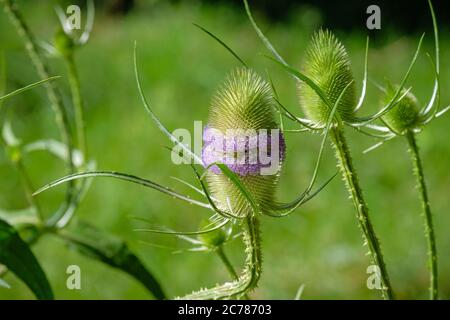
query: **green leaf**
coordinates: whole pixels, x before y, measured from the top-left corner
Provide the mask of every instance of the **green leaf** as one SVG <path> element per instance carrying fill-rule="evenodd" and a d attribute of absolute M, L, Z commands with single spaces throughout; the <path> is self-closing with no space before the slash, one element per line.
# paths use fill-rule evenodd
<path fill-rule="evenodd" d="M 42 192 L 66 182 L 78 179 L 84 179 L 94 177 L 106 177 L 113 178 L 126 181 L 148 187 L 169 195 L 174 198 L 179 199 L 198 206 L 206 208 L 210 208 L 209 204 L 189 198 L 189 197 L 178 193 L 166 187 L 164 187 L 152 181 L 128 174 L 116 172 L 102 171 L 97 171 L 95 172 L 86 172 L 69 175 L 58 179 L 44 186 L 33 193 L 33 196 L 42 193 Z"/>
<path fill-rule="evenodd" d="M 194 26 L 195 26 L 210 36 L 215 40 L 221 45 L 238 60 L 244 67 L 248 68 L 247 64 L 245 63 L 243 59 L 239 57 L 235 51 L 234 51 L 223 41 L 218 37 L 211 32 L 209 31 L 205 28 L 195 23 L 194 22 Z"/>
<path fill-rule="evenodd" d="M 25 91 L 29 90 L 33 88 L 41 85 L 47 82 L 60 78 L 60 76 L 53 76 L 46 79 L 41 80 L 30 84 L 26 86 L 11 92 L 5 95 L 1 96 L 0 97 L 0 101 L 4 100 L 19 94 Z"/>
<path fill-rule="evenodd" d="M 38 299 L 53 299 L 53 293 L 46 276 L 43 270 L 27 244 L 22 240 L 15 229 L 11 225 L 0 219 L 0 263 L 3 264 L 26 284 L 33 292 Z"/>
<path fill-rule="evenodd" d="M 51 139 L 45 140 L 39 140 L 32 142 L 28 144 L 23 147 L 23 152 L 28 153 L 36 151 L 46 151 L 52 154 L 62 160 L 67 161 L 68 159 L 68 151 L 67 146 L 63 143 L 59 141 Z M 77 149 L 72 149 L 72 161 L 77 168 L 83 167 L 84 162 L 84 156 L 82 152 Z"/>
<path fill-rule="evenodd" d="M 160 284 L 148 269 L 144 265 L 140 260 L 128 247 L 124 241 L 117 237 L 106 233 L 86 223 L 73 221 L 75 222 L 68 228 L 60 230 L 57 234 L 66 241 L 69 245 L 88 257 L 98 260 L 112 267 L 117 268 L 127 273 L 143 284 L 157 299 L 165 299 L 166 297 Z"/>

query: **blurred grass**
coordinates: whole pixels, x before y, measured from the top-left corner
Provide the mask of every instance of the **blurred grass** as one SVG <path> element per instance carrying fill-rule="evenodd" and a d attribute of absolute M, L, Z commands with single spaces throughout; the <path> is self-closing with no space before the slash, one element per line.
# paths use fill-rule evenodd
<path fill-rule="evenodd" d="M 147 116 L 139 100 L 133 74 L 132 59 L 133 41 L 137 40 L 140 65 L 145 91 L 156 112 L 169 128 L 193 128 L 193 120 L 206 120 L 210 98 L 228 71 L 239 65 L 230 54 L 190 24 L 195 22 L 211 30 L 229 44 L 263 76 L 266 69 L 271 73 L 284 103 L 295 113 L 299 113 L 294 82 L 286 73 L 261 55 L 266 52 L 246 20 L 244 10 L 236 12 L 226 7 L 209 7 L 196 4 L 171 6 L 160 2 L 141 6 L 121 20 L 98 13 L 89 45 L 78 52 L 77 58 L 86 107 L 88 146 L 100 169 L 126 172 L 148 178 L 187 193 L 191 192 L 168 177 L 175 176 L 195 181 L 189 167 L 172 165 L 169 153 L 161 147 L 169 144 Z M 250 296 L 262 299 L 292 299 L 301 283 L 305 285 L 303 299 L 376 299 L 379 294 L 366 288 L 368 258 L 356 223 L 354 210 L 340 179 L 335 179 L 322 194 L 286 219 L 262 218 L 264 269 L 258 289 Z M 211 254 L 193 253 L 177 254 L 147 245 L 142 242 L 175 246 L 185 245 L 170 237 L 132 232 L 140 223 L 130 220 L 129 215 L 137 215 L 178 230 L 193 230 L 208 212 L 184 204 L 150 190 L 116 181 L 99 179 L 94 181 L 88 194 L 76 214 L 103 229 L 125 238 L 160 279 L 169 296 L 179 295 L 229 279 L 218 258 Z M 426 249 L 422 221 L 405 141 L 397 138 L 366 156 L 361 152 L 376 141 L 347 129 L 349 139 L 376 230 L 379 236 L 397 298 L 427 298 L 428 276 L 425 263 Z M 59 299 L 144 299 L 151 298 L 140 285 L 126 275 L 70 251 L 56 238 L 48 235 L 33 248 L 47 273 Z M 450 120 L 447 116 L 434 121 L 419 137 L 435 220 L 439 255 L 441 298 L 450 298 L 449 216 L 446 211 L 450 189 L 448 127 Z M 5 103 L 17 135 L 25 142 L 59 136 L 43 89 L 37 89 Z M 391 30 L 381 30 L 376 46 L 371 48 L 369 59 L 370 78 L 380 83 L 387 77 L 394 81 L 400 81 L 418 42 L 418 35 L 406 37 Z M 279 188 L 279 199 L 290 200 L 307 185 L 318 150 L 320 136 L 308 134 L 288 134 L 288 157 Z M 320 20 L 316 11 L 292 12 L 291 24 L 267 26 L 261 16 L 257 16 L 268 36 L 294 66 L 299 66 L 306 43 Z M 8 65 L 8 89 L 14 89 L 38 78 L 5 14 L 0 12 L 0 50 L 5 51 Z M 0 207 L 11 209 L 23 208 L 27 202 L 20 190 L 19 177 L 0 150 Z M 50 39 L 58 21 L 50 4 L 22 2 L 24 15 L 40 39 Z M 66 173 L 63 165 L 47 154 L 33 154 L 26 161 L 36 188 Z M 433 72 L 426 57 L 422 54 L 409 81 L 422 104 L 429 98 L 433 84 Z M 336 32 L 347 47 L 353 60 L 353 70 L 359 83 L 362 78 L 365 36 L 365 29 L 347 33 Z M 441 35 L 441 69 L 443 107 L 450 101 L 450 93 L 445 89 L 450 82 L 450 73 L 446 63 L 450 58 L 450 40 L 448 32 Z M 5 278 L 13 289 L 0 288 L 0 298 L 32 298 L 30 292 L 11 274 Z M 66 289 L 66 266 L 78 264 L 82 271 L 82 291 Z M 63 196 L 64 188 L 57 188 L 37 198 L 46 212 L 51 214 Z M 379 90 L 370 84 L 367 102 L 361 113 L 368 114 L 377 108 Z M 243 263 L 242 247 L 237 239 L 226 248 L 237 268 Z M 329 147 L 320 178 L 325 179 L 336 171 L 333 155 Z M 51 61 L 55 74 L 65 74 L 60 62 L 56 59 Z M 433 43 L 429 32 L 424 49 L 433 53 Z M 61 82 L 68 104 L 70 100 L 65 77 Z"/>

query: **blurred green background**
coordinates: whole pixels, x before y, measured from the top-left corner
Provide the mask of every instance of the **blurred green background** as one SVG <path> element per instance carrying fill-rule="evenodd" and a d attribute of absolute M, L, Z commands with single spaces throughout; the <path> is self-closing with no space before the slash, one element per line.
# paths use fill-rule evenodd
<path fill-rule="evenodd" d="M 156 112 L 170 129 L 185 128 L 192 130 L 194 120 L 206 120 L 211 97 L 227 73 L 238 65 L 235 59 L 214 41 L 191 24 L 195 22 L 211 30 L 229 44 L 262 75 L 268 70 L 273 78 L 283 102 L 293 113 L 300 114 L 296 96 L 296 87 L 290 76 L 262 55 L 267 53 L 248 22 L 243 7 L 207 4 L 192 1 L 170 4 L 163 1 L 140 1 L 127 15 L 119 16 L 98 8 L 93 33 L 88 45 L 77 52 L 76 56 L 86 108 L 86 122 L 89 150 L 99 169 L 120 171 L 144 177 L 197 197 L 191 191 L 169 177 L 174 176 L 196 183 L 189 165 L 172 165 L 169 152 L 162 148 L 170 142 L 160 133 L 146 113 L 139 99 L 133 73 L 133 44 L 136 39 L 144 89 Z M 341 180 L 337 178 L 316 198 L 290 216 L 282 219 L 262 218 L 264 269 L 258 288 L 250 295 L 256 299 L 292 299 L 300 285 L 305 284 L 302 299 L 378 299 L 380 294 L 366 287 L 368 259 L 356 221 L 354 209 Z M 99 179 L 94 182 L 76 214 L 100 228 L 125 239 L 157 276 L 169 296 L 181 295 L 228 280 L 229 276 L 217 256 L 211 253 L 174 253 L 145 243 L 181 248 L 187 244 L 170 236 L 159 236 L 132 231 L 146 224 L 130 219 L 130 215 L 150 219 L 153 225 L 162 225 L 178 230 L 194 230 L 209 212 L 184 204 L 149 189 L 113 180 Z M 423 222 L 405 139 L 396 139 L 364 156 L 362 151 L 377 141 L 347 128 L 348 136 L 375 227 L 380 239 L 393 286 L 398 298 L 428 298 L 428 279 Z M 127 275 L 71 251 L 57 237 L 47 236 L 32 248 L 46 272 L 58 299 L 148 299 L 152 298 L 139 283 Z M 450 298 L 450 218 L 447 208 L 450 191 L 450 143 L 448 139 L 450 116 L 445 116 L 429 124 L 418 138 L 424 163 L 436 228 L 439 257 L 441 298 Z M 315 29 L 327 24 L 319 10 L 309 6 L 291 10 L 289 20 L 282 22 L 268 22 L 262 11 L 255 12 L 255 16 L 268 36 L 291 64 L 299 68 L 308 41 Z M 378 30 L 369 54 L 369 79 L 382 83 L 386 77 L 398 83 L 406 70 L 418 42 L 419 33 L 406 35 L 393 28 Z M 6 102 L 2 117 L 9 118 L 17 135 L 25 143 L 40 139 L 59 137 L 45 91 L 38 88 Z M 289 201 L 305 188 L 312 172 L 320 141 L 320 135 L 306 134 L 287 134 L 287 160 L 278 191 L 279 199 Z M 0 12 L 0 50 L 4 51 L 7 64 L 7 90 L 11 91 L 38 78 L 20 40 L 4 12 Z M 27 204 L 18 175 L 2 148 L 0 152 L 0 209 L 22 209 Z M 58 25 L 52 2 L 19 1 L 23 14 L 39 40 L 51 40 Z M 424 47 L 409 82 L 422 104 L 428 100 L 433 86 L 433 71 L 424 52 L 434 53 L 431 29 L 428 29 Z M 24 159 L 36 188 L 66 174 L 64 164 L 46 153 L 36 153 Z M 354 75 L 360 87 L 363 71 L 366 28 L 362 25 L 346 31 L 334 30 L 347 48 L 352 59 Z M 441 55 L 442 107 L 450 103 L 450 92 L 446 89 L 450 83 L 450 34 L 444 30 L 441 35 Z M 22 299 L 34 296 L 12 273 L 5 277 L 12 289 L 0 288 L 0 298 Z M 55 188 L 37 198 L 47 215 L 57 208 L 64 195 L 64 188 Z M 72 264 L 80 265 L 82 275 L 82 290 L 67 290 L 66 285 L 66 267 Z M 227 245 L 226 250 L 237 269 L 243 264 L 243 247 L 238 239 Z M 367 100 L 361 114 L 367 115 L 376 110 L 381 92 L 370 83 Z M 337 170 L 331 148 L 327 148 L 320 177 L 323 181 Z M 59 58 L 49 58 L 53 73 L 65 76 L 65 68 Z M 71 105 L 66 76 L 57 83 L 62 87 L 65 103 Z"/>

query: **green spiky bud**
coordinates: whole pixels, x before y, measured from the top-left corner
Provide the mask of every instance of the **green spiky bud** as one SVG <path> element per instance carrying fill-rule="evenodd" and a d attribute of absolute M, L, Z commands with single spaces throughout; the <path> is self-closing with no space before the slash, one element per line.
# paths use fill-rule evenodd
<path fill-rule="evenodd" d="M 54 37 L 54 46 L 58 53 L 62 55 L 63 56 L 68 56 L 72 54 L 75 47 L 75 44 L 72 38 L 68 35 L 62 29 L 58 29 Z"/>
<path fill-rule="evenodd" d="M 232 230 L 231 224 L 230 224 L 218 229 L 211 232 L 200 234 L 198 235 L 198 239 L 202 242 L 207 246 L 213 248 L 218 247 L 222 245 L 229 240 Z M 209 228 L 211 225 L 211 221 L 207 219 L 203 219 L 200 224 L 200 230 L 204 228 Z"/>
<path fill-rule="evenodd" d="M 350 60 L 345 48 L 339 40 L 329 30 L 319 30 L 313 37 L 306 54 L 302 69 L 305 75 L 312 79 L 322 90 L 332 106 L 339 97 L 342 91 L 351 83 L 341 99 L 337 108 L 337 112 L 342 120 L 352 120 L 356 103 L 354 79 L 352 73 Z M 303 82 L 300 82 L 298 88 L 300 104 L 308 118 L 317 124 L 322 125 L 326 124 L 329 115 L 332 109 L 324 103 L 324 102 L 315 91 Z"/>
<path fill-rule="evenodd" d="M 235 70 L 229 75 L 212 100 L 207 128 L 212 128 L 221 132 L 225 135 L 230 130 L 241 130 L 253 132 L 259 134 L 262 129 L 266 129 L 268 140 L 262 139 L 258 136 L 258 146 L 252 146 L 252 141 L 241 145 L 236 144 L 233 151 L 237 154 L 241 153 L 246 154 L 259 147 L 262 140 L 267 143 L 267 149 L 270 154 L 278 157 L 274 163 L 275 170 L 269 174 L 261 174 L 264 165 L 259 162 L 253 163 L 227 164 L 231 170 L 238 174 L 245 187 L 249 190 L 262 210 L 270 208 L 274 203 L 274 195 L 280 169 L 284 158 L 285 148 L 284 139 L 281 132 L 276 131 L 276 146 L 272 138 L 270 129 L 278 129 L 274 113 L 274 102 L 270 85 L 254 72 L 245 68 Z M 228 179 L 221 171 L 213 168 L 208 171 L 207 179 L 213 196 L 216 200 L 220 209 L 228 212 L 232 211 L 236 214 L 245 215 L 251 211 L 248 201 L 235 184 Z M 208 149 L 208 142 L 205 137 L 210 137 L 204 131 L 204 140 L 203 159 L 205 166 L 212 163 L 217 162 L 216 153 Z"/>
<path fill-rule="evenodd" d="M 419 122 L 419 113 L 420 107 L 417 98 L 409 91 L 389 112 L 382 117 L 382 119 L 389 128 L 395 133 L 399 135 L 405 134 L 408 129 L 412 129 L 417 127 Z M 387 105 L 394 97 L 399 88 L 398 86 L 394 86 L 390 83 L 387 83 L 384 95 L 382 99 L 382 105 Z M 407 89 L 403 89 L 399 96 L 403 96 Z"/>

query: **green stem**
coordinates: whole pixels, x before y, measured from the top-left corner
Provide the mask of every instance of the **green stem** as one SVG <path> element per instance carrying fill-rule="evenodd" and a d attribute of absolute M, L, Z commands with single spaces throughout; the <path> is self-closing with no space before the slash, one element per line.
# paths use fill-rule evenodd
<path fill-rule="evenodd" d="M 376 236 L 373 226 L 369 217 L 369 212 L 368 207 L 364 199 L 357 174 L 353 165 L 349 147 L 346 141 L 343 130 L 338 124 L 337 126 L 332 129 L 331 134 L 333 144 L 336 150 L 336 155 L 340 169 L 348 189 L 357 211 L 357 219 L 360 227 L 363 232 L 364 237 L 368 245 L 369 251 L 374 263 L 378 266 L 383 287 L 382 292 L 383 298 L 388 299 L 393 299 L 394 296 L 381 250 L 380 243 Z"/>
<path fill-rule="evenodd" d="M 21 178 L 24 191 L 28 202 L 30 206 L 34 208 L 38 216 L 40 222 L 43 222 L 45 218 L 43 215 L 38 202 L 32 194 L 34 189 L 31 180 L 25 167 L 22 159 L 20 158 L 15 161 L 13 161 L 15 166 L 19 173 Z"/>
<path fill-rule="evenodd" d="M 408 141 L 410 154 L 413 164 L 413 170 L 416 176 L 418 188 L 420 193 L 420 197 L 423 213 L 425 220 L 425 231 L 427 239 L 428 249 L 428 265 L 430 273 L 430 299 L 434 300 L 438 299 L 438 272 L 436 243 L 433 223 L 433 219 L 424 175 L 423 168 L 415 135 L 412 131 L 408 131 L 406 137 Z"/>
<path fill-rule="evenodd" d="M 84 107 L 81 92 L 79 77 L 76 66 L 73 54 L 69 54 L 65 59 L 68 71 L 70 88 L 71 88 L 71 92 L 75 118 L 75 124 L 78 144 L 79 148 L 83 155 L 84 159 L 88 159 L 87 150 L 87 145 L 85 133 Z"/>
<path fill-rule="evenodd" d="M 262 259 L 261 255 L 259 222 L 257 218 L 254 214 L 249 214 L 242 223 L 243 231 L 243 241 L 245 246 L 246 258 L 245 267 L 242 273 L 233 281 L 208 289 L 195 292 L 180 298 L 184 300 L 210 300 L 227 299 L 242 296 L 255 288 L 260 277 L 261 271 L 261 265 Z"/>
<path fill-rule="evenodd" d="M 39 51 L 34 36 L 24 20 L 13 0 L 0 0 L 4 3 L 5 10 L 18 33 L 25 43 L 25 47 L 40 77 L 43 79 L 49 78 L 49 73 L 47 65 L 44 62 L 44 60 Z M 72 151 L 73 147 L 69 119 L 66 111 L 62 102 L 62 99 L 53 82 L 48 82 L 45 85 L 49 99 L 55 114 L 56 122 L 60 132 L 62 141 L 67 147 L 68 156 L 67 159 L 67 165 L 70 173 L 73 173 L 75 170 L 73 162 Z M 70 207 L 70 203 L 73 198 L 73 191 L 74 183 L 70 182 L 67 190 L 66 199 L 66 207 Z M 51 217 L 52 221 L 58 221 L 59 217 Z M 62 209 L 59 214 L 64 213 Z"/>
<path fill-rule="evenodd" d="M 226 255 L 223 249 L 223 246 L 221 245 L 217 247 L 216 251 L 219 257 L 226 267 L 230 275 L 237 280 L 238 278 L 238 276 L 235 270 L 230 261 Z"/>
<path fill-rule="evenodd" d="M 231 263 L 231 262 L 225 253 L 223 246 L 224 245 L 221 245 L 217 247 L 216 251 L 219 257 L 223 263 L 226 267 L 230 275 L 231 276 L 236 280 L 240 279 L 232 264 Z M 243 297 L 247 300 L 250 300 L 249 296 L 246 293 Z"/>

